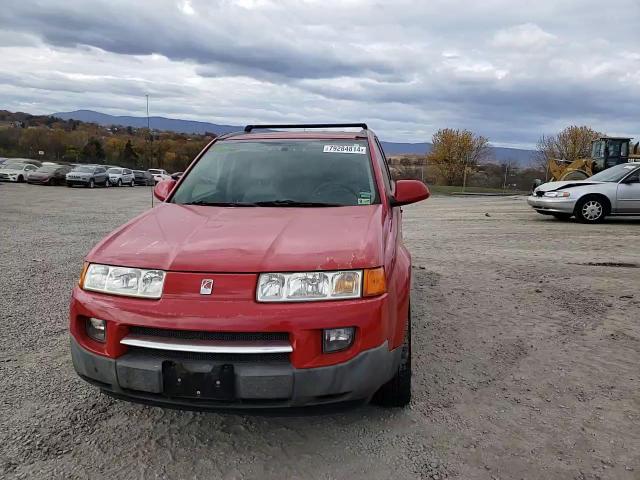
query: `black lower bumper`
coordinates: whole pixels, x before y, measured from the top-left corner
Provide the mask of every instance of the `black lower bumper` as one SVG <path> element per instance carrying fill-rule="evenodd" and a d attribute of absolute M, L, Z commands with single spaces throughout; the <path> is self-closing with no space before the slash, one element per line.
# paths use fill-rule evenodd
<path fill-rule="evenodd" d="M 74 367 L 80 376 L 113 396 L 137 402 L 179 408 L 202 410 L 228 408 L 271 408 L 298 407 L 364 400 L 370 398 L 377 389 L 391 378 L 397 370 L 400 360 L 400 349 L 389 351 L 386 342 L 376 348 L 364 351 L 349 361 L 333 366 L 306 369 L 296 369 L 288 363 L 269 364 L 241 363 L 217 365 L 213 362 L 199 360 L 179 363 L 179 368 L 187 370 L 193 374 L 190 378 L 191 390 L 184 391 L 176 387 L 172 380 L 174 362 L 170 358 L 139 353 L 128 353 L 114 360 L 92 353 L 82 348 L 72 337 L 71 348 Z M 226 390 L 218 395 L 211 388 L 210 382 L 222 377 L 223 366 L 227 368 L 227 376 L 222 385 Z M 199 398 L 193 394 L 194 389 L 208 398 Z M 200 390 L 194 382 L 205 382 Z M 227 378 L 230 369 L 233 376 L 232 381 Z"/>

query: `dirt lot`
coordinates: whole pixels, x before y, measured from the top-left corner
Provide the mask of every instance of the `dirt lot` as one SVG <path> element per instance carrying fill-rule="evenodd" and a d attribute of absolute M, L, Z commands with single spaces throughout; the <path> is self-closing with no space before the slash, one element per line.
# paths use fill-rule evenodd
<path fill-rule="evenodd" d="M 70 361 L 66 326 L 69 293 L 78 275 L 84 253 L 111 229 L 150 206 L 150 188 L 90 190 L 2 184 L 0 188 L 0 398 L 0 478 L 188 478 L 227 479 L 299 478 L 436 479 L 640 479 L 640 268 L 591 264 L 640 264 L 638 242 L 640 220 L 611 220 L 599 226 L 564 223 L 532 213 L 521 198 L 468 198 L 438 197 L 406 209 L 404 235 L 414 257 L 414 399 L 409 409 L 393 411 L 370 406 L 326 415 L 284 417 L 207 414 L 166 410 L 111 400 L 76 377 Z"/>

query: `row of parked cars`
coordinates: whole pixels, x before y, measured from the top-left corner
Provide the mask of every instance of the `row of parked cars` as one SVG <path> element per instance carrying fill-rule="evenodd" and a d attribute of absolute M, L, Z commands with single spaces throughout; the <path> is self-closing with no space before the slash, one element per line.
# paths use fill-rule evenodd
<path fill-rule="evenodd" d="M 0 181 L 48 185 L 82 186 L 92 188 L 99 186 L 107 187 L 114 186 L 131 186 L 142 185 L 149 186 L 171 177 L 166 170 L 160 169 L 137 170 L 111 165 L 85 164 L 60 164 L 49 162 L 43 162 L 27 159 L 0 159 Z"/>

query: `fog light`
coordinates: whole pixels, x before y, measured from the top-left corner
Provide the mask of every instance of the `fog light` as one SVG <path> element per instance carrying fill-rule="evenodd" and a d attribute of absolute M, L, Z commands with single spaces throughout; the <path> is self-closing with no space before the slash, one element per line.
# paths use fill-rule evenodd
<path fill-rule="evenodd" d="M 101 342 L 105 342 L 106 336 L 106 321 L 94 318 L 89 318 L 86 323 L 86 332 L 89 337 L 96 341 Z"/>
<path fill-rule="evenodd" d="M 355 327 L 348 327 L 346 328 L 340 328 L 323 330 L 323 351 L 326 353 L 331 353 L 347 349 L 352 345 L 355 335 Z"/>

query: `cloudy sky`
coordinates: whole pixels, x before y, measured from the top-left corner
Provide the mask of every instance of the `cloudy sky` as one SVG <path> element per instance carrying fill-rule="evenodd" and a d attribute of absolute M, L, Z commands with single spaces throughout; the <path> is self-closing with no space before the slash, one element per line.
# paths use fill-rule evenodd
<path fill-rule="evenodd" d="M 640 137 L 640 0 L 603 0 L 481 0 L 376 0 L 152 0 L 146 1 L 24 0 L 7 2 L 0 8 L 0 108 L 41 114 L 87 108 L 113 114 L 145 115 L 145 92 L 151 95 L 151 114 L 229 124 L 257 122 L 367 121 L 385 141 L 426 141 L 441 127 L 467 128 L 486 136 L 497 146 L 533 146 L 541 133 L 552 133 L 569 124 L 587 124 L 608 133 Z"/>

